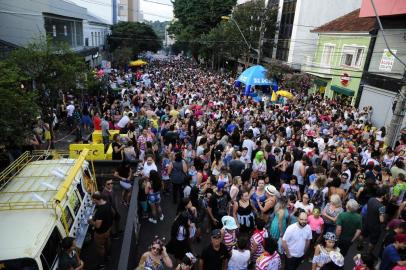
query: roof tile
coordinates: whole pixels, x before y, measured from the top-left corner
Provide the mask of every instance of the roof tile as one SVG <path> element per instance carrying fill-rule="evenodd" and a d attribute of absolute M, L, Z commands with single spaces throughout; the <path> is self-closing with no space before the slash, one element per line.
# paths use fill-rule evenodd
<path fill-rule="evenodd" d="M 360 9 L 358 9 L 325 24 L 310 31 L 313 32 L 319 33 L 323 32 L 370 32 L 376 28 L 376 21 L 375 17 L 359 17 Z"/>

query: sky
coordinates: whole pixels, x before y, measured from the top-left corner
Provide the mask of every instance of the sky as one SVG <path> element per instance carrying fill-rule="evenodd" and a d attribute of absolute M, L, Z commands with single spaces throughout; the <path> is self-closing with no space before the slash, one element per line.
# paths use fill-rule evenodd
<path fill-rule="evenodd" d="M 144 15 L 144 19 L 146 20 L 150 20 L 155 21 L 155 20 L 162 21 L 170 21 L 173 17 L 173 10 L 172 5 L 170 0 L 141 0 L 140 7 Z"/>

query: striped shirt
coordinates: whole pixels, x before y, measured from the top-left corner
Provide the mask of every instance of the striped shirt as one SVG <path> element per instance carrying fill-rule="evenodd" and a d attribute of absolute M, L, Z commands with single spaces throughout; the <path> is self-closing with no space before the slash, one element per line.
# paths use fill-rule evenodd
<path fill-rule="evenodd" d="M 229 232 L 231 231 L 224 230 L 224 234 L 223 241 L 226 246 L 228 251 L 231 251 L 235 245 L 237 241 L 236 235 L 234 231 Z"/>
<path fill-rule="evenodd" d="M 263 243 L 265 238 L 268 237 L 267 232 L 264 228 L 262 231 L 260 231 L 256 229 L 253 234 L 250 240 L 250 246 L 252 251 L 254 244 L 258 245 L 256 250 L 253 254 L 252 257 L 252 261 L 255 262 L 256 262 L 257 259 L 264 251 Z"/>
<path fill-rule="evenodd" d="M 256 261 L 256 270 L 277 270 L 281 268 L 281 260 L 279 255 L 277 251 L 275 251 L 274 254 L 270 255 L 268 252 L 264 252 Z"/>

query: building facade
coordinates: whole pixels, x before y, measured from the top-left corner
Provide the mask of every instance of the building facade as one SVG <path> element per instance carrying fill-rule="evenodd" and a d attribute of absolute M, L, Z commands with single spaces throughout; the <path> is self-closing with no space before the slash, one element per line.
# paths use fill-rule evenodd
<path fill-rule="evenodd" d="M 0 18 L 0 40 L 9 45 L 1 48 L 10 48 L 10 45 L 17 47 L 23 47 L 46 36 L 56 42 L 63 42 L 69 45 L 71 49 L 82 55 L 91 66 L 95 66 L 101 62 L 101 53 L 104 49 L 106 37 L 109 31 L 109 27 L 108 23 L 97 17 L 89 14 L 87 9 L 79 6 L 74 3 L 60 0 L 50 0 L 46 1 L 32 1 L 28 9 L 24 1 L 0 1 L 0 8 L 4 12 Z"/>
<path fill-rule="evenodd" d="M 359 107 L 372 106 L 373 110 L 372 119 L 373 124 L 379 127 L 389 125 L 393 114 L 392 109 L 398 97 L 402 84 L 402 77 L 404 76 L 405 66 L 392 55 L 387 48 L 384 40 L 382 31 L 378 30 L 375 45 L 373 49 L 370 63 L 362 79 L 363 88 Z M 406 14 L 401 15 L 395 14 L 391 16 L 380 17 L 383 27 L 385 36 L 389 46 L 393 53 L 397 55 L 406 64 Z M 398 128 L 406 127 L 406 118 L 404 118 L 402 126 Z"/>
<path fill-rule="evenodd" d="M 106 49 L 107 41 L 107 37 L 110 32 L 110 26 L 105 22 L 99 18 L 88 14 L 87 18 L 84 22 L 84 47 L 94 51 L 94 53 L 86 56 L 85 60 L 89 65 L 93 67 L 101 64 L 103 53 Z"/>
<path fill-rule="evenodd" d="M 83 47 L 83 22 L 87 17 L 87 10 L 72 3 L 60 0 L 50 0 L 46 1 L 32 1 L 28 8 L 25 1 L 0 1 L 0 9 L 4 11 L 0 17 L 0 39 L 18 46 L 23 46 L 47 34 L 53 40 L 67 42 L 74 51 L 80 51 Z"/>
<path fill-rule="evenodd" d="M 273 53 L 272 57 L 285 62 L 294 68 L 300 70 L 305 61 L 306 55 L 314 54 L 317 42 L 317 34 L 310 31 L 310 30 L 320 26 L 334 19 L 344 15 L 359 8 L 362 0 L 279 0 L 278 19 L 279 31 L 277 31 L 275 39 L 276 49 Z"/>
<path fill-rule="evenodd" d="M 142 22 L 143 18 L 140 8 L 140 0 L 118 0 L 118 21 L 123 21 L 128 22 L 126 21 L 133 22 Z"/>
<path fill-rule="evenodd" d="M 309 90 L 311 94 L 317 92 L 322 94 L 327 98 L 345 99 L 353 105 L 356 103 L 363 73 L 368 62 L 370 49 L 376 29 L 376 20 L 373 18 L 360 18 L 358 9 L 313 30 L 319 36 L 316 48 L 315 55 L 306 55 L 306 61 L 302 67 L 304 71 L 316 77 L 313 87 Z"/>

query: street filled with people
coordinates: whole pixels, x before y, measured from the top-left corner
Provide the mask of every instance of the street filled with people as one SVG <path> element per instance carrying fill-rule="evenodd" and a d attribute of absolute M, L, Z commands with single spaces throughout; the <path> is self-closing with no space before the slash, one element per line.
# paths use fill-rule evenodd
<path fill-rule="evenodd" d="M 406 213 L 404 197 L 406 190 L 406 135 L 402 133 L 393 149 L 384 143 L 386 134 L 385 127 L 374 127 L 371 122 L 373 111 L 368 108 L 355 108 L 341 99 L 325 99 L 319 94 L 309 94 L 296 89 L 289 89 L 294 97 L 290 99 L 282 97 L 273 102 L 265 89 L 254 88 L 253 92 L 261 92 L 261 101 L 245 94 L 230 74 L 210 71 L 184 58 L 176 59 L 170 58 L 150 61 L 144 68 L 112 71 L 101 76 L 111 89 L 99 96 L 87 96 L 79 103 L 75 96 L 64 96 L 64 101 L 53 114 L 76 133 L 76 141 L 88 141 L 89 130 L 101 130 L 105 152 L 112 145 L 112 159 L 123 161 L 99 193 L 92 194 L 98 208 L 90 223 L 96 228 L 94 237 L 99 255 L 107 259 L 110 237 L 117 237 L 119 217 L 111 196 L 113 183 L 122 188 L 122 206 L 130 206 L 132 188 L 138 184 L 139 217 L 152 226 L 167 223 L 172 224 L 171 231 L 150 237 L 150 247 L 142 253 L 138 269 L 160 270 L 165 269 L 235 270 L 252 269 L 261 270 L 296 269 L 306 262 L 313 269 L 344 269 L 344 259 L 349 255 L 349 249 L 355 247 L 357 255 L 350 259 L 357 270 L 376 269 L 406 269 Z M 30 141 L 52 143 L 48 131 L 56 123 L 37 125 L 40 132 Z M 176 210 L 176 218 L 168 217 L 161 206 L 163 201 Z M 70 252 L 74 239 L 64 240 L 64 250 Z M 138 160 L 142 166 L 138 172 L 131 162 Z M 202 252 L 196 252 L 196 245 L 204 245 Z M 65 260 L 67 266 L 60 269 L 70 269 L 70 260 Z M 112 130 L 119 130 L 119 134 L 112 134 Z"/>

